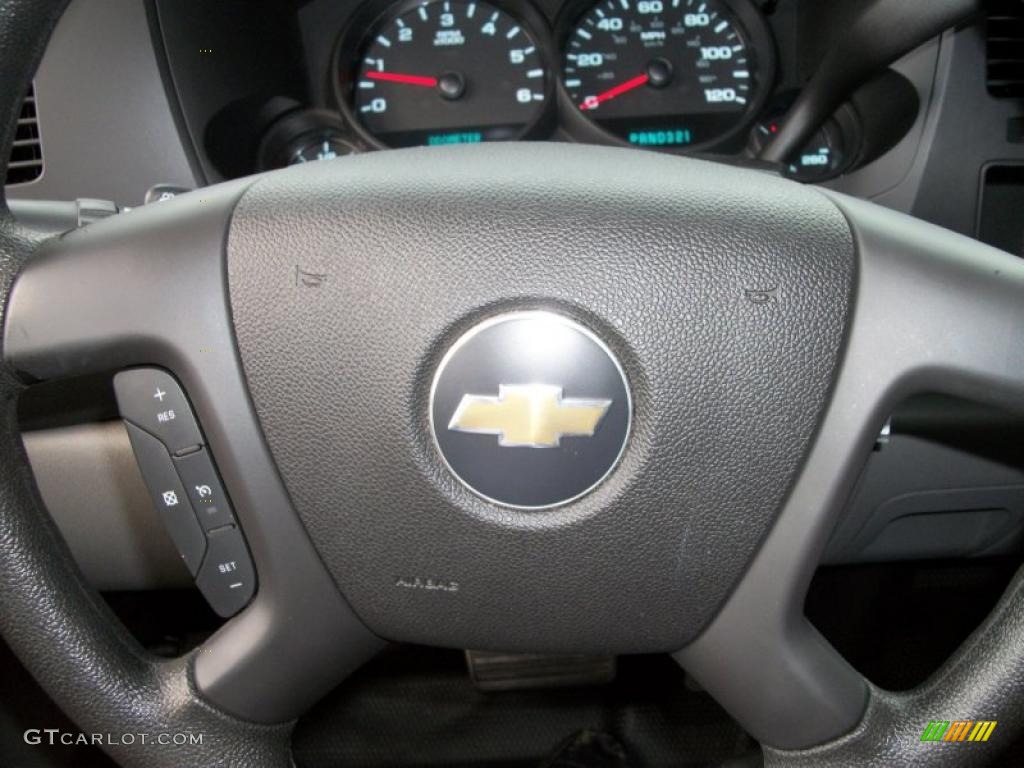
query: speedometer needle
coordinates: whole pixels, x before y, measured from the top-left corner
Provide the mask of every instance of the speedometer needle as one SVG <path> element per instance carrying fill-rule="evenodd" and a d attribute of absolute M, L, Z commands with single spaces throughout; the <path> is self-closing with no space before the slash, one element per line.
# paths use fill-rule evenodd
<path fill-rule="evenodd" d="M 649 75 L 644 73 L 622 83 L 595 96 L 588 97 L 579 107 L 582 110 L 591 110 L 596 108 L 602 103 L 648 83 L 649 79 Z"/>
<path fill-rule="evenodd" d="M 372 70 L 366 73 L 367 79 L 425 87 L 436 87 L 439 80 L 435 77 L 420 76 Z"/>

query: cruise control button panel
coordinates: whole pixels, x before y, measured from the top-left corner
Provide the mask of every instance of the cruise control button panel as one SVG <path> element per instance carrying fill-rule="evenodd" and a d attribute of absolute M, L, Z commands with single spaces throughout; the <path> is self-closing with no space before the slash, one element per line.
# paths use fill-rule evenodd
<path fill-rule="evenodd" d="M 196 578 L 196 583 L 215 612 L 222 616 L 230 616 L 240 610 L 251 598 L 255 589 L 255 574 L 244 539 L 237 527 L 231 526 L 211 531 L 208 535 L 208 548 L 206 557 Z"/>
<path fill-rule="evenodd" d="M 167 372 L 154 368 L 138 368 L 117 373 L 114 378 L 114 388 L 121 416 L 160 440 L 171 454 L 178 454 L 202 444 L 202 438 L 197 424 L 185 395 L 178 383 Z"/>
<path fill-rule="evenodd" d="M 115 393 L 141 472 L 154 504 L 198 587 L 213 609 L 222 617 L 234 615 L 250 601 L 256 590 L 256 574 L 244 537 L 187 397 L 177 381 L 168 372 L 154 368 L 137 368 L 118 373 L 114 378 Z"/>
<path fill-rule="evenodd" d="M 176 471 L 171 458 L 162 443 L 147 433 L 130 423 L 125 424 L 140 470 L 154 503 L 168 531 L 191 574 L 195 576 L 199 569 L 207 548 L 206 538 L 197 520 L 184 487 Z"/>

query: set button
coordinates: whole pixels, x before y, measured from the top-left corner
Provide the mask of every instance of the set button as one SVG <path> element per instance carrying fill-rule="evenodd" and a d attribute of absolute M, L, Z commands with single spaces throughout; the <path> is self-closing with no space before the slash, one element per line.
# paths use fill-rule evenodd
<path fill-rule="evenodd" d="M 231 616 L 247 604 L 254 593 L 256 580 L 255 573 L 245 542 L 239 530 L 234 525 L 211 531 L 208 535 L 208 547 L 205 559 L 196 578 L 196 584 L 215 612 L 224 617 Z"/>

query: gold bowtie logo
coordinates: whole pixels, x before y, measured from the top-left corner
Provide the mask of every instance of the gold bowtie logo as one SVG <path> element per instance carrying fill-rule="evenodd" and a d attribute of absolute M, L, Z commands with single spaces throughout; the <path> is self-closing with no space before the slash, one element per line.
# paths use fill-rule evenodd
<path fill-rule="evenodd" d="M 498 397 L 464 394 L 448 426 L 450 430 L 472 433 L 498 435 L 500 446 L 557 447 L 564 436 L 592 436 L 613 401 L 604 399 L 562 398 L 562 387 L 538 384 L 523 385 L 500 385 Z"/>

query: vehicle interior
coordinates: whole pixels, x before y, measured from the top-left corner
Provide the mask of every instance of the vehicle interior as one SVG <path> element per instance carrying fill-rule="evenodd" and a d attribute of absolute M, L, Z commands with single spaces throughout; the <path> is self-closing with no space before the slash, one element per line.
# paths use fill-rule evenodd
<path fill-rule="evenodd" d="M 1024 2 L 1020 0 L 0 0 L 0 161 L 6 182 L 0 204 L 0 767 L 162 766 L 588 768 L 1024 765 Z"/>

